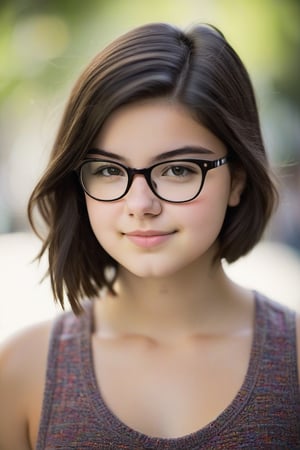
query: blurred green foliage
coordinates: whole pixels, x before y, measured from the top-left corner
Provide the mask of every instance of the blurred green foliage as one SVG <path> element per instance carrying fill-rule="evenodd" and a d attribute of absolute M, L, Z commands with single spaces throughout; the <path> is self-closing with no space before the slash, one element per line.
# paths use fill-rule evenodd
<path fill-rule="evenodd" d="M 160 20 L 175 22 L 185 19 L 185 26 L 195 21 L 209 21 L 220 27 L 231 40 L 234 46 L 250 64 L 252 72 L 265 71 L 275 90 L 285 97 L 296 106 L 300 106 L 300 89 L 299 84 L 300 62 L 300 0 L 248 0 L 174 1 L 100 0 L 8 0 L 2 0 L 0 8 L 0 68 L 1 82 L 0 101 L 4 99 L 22 82 L 30 84 L 34 80 L 35 85 L 46 91 L 54 90 L 70 76 L 70 72 L 83 63 L 105 43 L 121 32 L 136 25 L 147 21 Z"/>

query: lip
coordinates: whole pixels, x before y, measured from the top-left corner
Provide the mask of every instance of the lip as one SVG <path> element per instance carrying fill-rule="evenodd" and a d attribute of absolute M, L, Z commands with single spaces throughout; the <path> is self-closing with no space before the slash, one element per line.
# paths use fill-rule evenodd
<path fill-rule="evenodd" d="M 129 241 L 138 246 L 144 248 L 149 248 L 157 246 L 162 244 L 169 240 L 171 236 L 175 233 L 175 231 L 169 232 L 162 231 L 156 230 L 149 230 L 145 231 L 139 230 L 129 232 L 124 234 L 129 240 Z"/>

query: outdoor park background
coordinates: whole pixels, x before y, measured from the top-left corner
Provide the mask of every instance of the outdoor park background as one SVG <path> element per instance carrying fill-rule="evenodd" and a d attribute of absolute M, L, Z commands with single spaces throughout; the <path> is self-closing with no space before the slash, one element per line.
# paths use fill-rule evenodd
<path fill-rule="evenodd" d="M 154 21 L 170 22 L 185 27 L 196 22 L 207 22 L 219 27 L 244 61 L 254 84 L 262 122 L 263 135 L 272 163 L 280 178 L 281 204 L 262 242 L 248 257 L 228 268 L 230 275 L 247 286 L 253 287 L 295 308 L 300 309 L 300 65 L 300 2 L 296 0 L 90 0 L 81 1 L 70 0 L 2 0 L 0 4 L 0 288 L 0 339 L 28 324 L 51 316 L 60 311 L 53 303 L 48 281 L 38 284 L 47 267 L 44 260 L 40 266 L 31 263 L 39 248 L 39 241 L 31 234 L 26 215 L 26 204 L 31 191 L 45 166 L 63 108 L 72 84 L 92 57 L 115 37 L 135 26 Z"/>

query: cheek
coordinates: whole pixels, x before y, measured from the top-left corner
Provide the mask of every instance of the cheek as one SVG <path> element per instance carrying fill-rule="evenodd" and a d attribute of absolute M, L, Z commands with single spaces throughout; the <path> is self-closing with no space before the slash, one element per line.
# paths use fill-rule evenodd
<path fill-rule="evenodd" d="M 183 217 L 190 222 L 202 222 L 209 223 L 213 225 L 215 221 L 222 224 L 227 210 L 229 197 L 229 190 L 223 186 L 223 190 L 219 190 L 214 192 L 204 191 L 199 195 L 201 196 L 193 201 L 193 202 L 185 204 L 186 208 L 182 213 Z"/>
<path fill-rule="evenodd" d="M 112 205 L 108 203 L 99 202 L 90 198 L 90 197 L 86 196 L 86 202 L 87 210 L 91 226 L 92 229 L 97 239 L 100 243 L 101 237 L 106 235 L 107 232 L 112 228 L 111 224 L 115 222 L 115 217 L 117 208 L 114 204 L 112 209 Z"/>
<path fill-rule="evenodd" d="M 208 195 L 210 194 L 204 194 L 190 204 L 186 204 L 184 209 L 181 212 L 181 219 L 183 226 L 191 230 L 191 236 L 198 240 L 200 239 L 211 244 L 217 239 L 223 224 L 227 209 L 228 197 L 224 192 L 218 196 Z"/>
<path fill-rule="evenodd" d="M 198 208 L 196 204 L 194 208 L 189 208 L 184 211 L 184 215 L 183 222 L 186 226 L 192 230 L 201 230 L 202 233 L 209 232 L 219 228 L 223 224 L 224 214 L 219 211 L 215 211 L 217 210 L 212 211 L 211 208 L 206 208 L 202 203 L 201 207 L 200 204 Z"/>

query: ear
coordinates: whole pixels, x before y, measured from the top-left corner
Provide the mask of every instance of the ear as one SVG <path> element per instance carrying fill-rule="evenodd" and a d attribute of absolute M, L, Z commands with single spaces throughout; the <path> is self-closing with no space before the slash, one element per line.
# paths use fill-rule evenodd
<path fill-rule="evenodd" d="M 233 170 L 231 184 L 231 189 L 228 201 L 228 206 L 234 207 L 238 205 L 240 202 L 241 196 L 244 190 L 246 183 L 246 174 L 244 170 L 240 168 Z"/>

